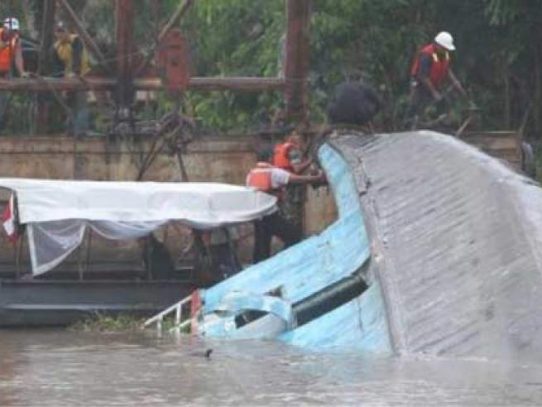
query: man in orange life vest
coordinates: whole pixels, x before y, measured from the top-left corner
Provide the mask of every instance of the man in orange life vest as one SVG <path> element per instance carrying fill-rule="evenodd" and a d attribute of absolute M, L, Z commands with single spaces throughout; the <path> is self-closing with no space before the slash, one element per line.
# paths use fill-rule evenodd
<path fill-rule="evenodd" d="M 18 19 L 11 17 L 4 19 L 2 27 L 0 27 L 0 79 L 10 79 L 12 67 L 14 64 L 18 72 L 20 77 L 25 77 L 28 75 L 24 70 L 24 65 L 22 53 L 22 49 L 19 31 L 20 28 Z M 4 92 L 0 92 L 0 129 L 5 124 L 3 118 L 7 105 L 8 97 Z"/>
<path fill-rule="evenodd" d="M 295 174 L 301 174 L 311 165 L 312 161 L 311 159 L 303 160 L 302 145 L 303 141 L 301 136 L 295 129 L 286 139 L 283 143 L 279 143 L 274 147 L 273 164 L 275 167 L 283 169 Z"/>
<path fill-rule="evenodd" d="M 274 147 L 273 160 L 272 162 L 275 167 L 283 169 L 294 174 L 302 174 L 312 163 L 312 159 L 304 159 L 302 150 L 303 146 L 303 140 L 301 135 L 296 129 L 287 136 L 284 142 L 278 144 Z M 281 199 L 280 210 L 283 216 L 291 223 L 301 228 L 303 227 L 303 203 L 305 199 L 305 189 L 303 185 L 292 185 L 286 189 Z"/>
<path fill-rule="evenodd" d="M 267 149 L 258 153 L 258 164 L 247 174 L 246 184 L 267 193 L 274 194 L 280 201 L 287 185 L 297 184 L 318 183 L 326 179 L 322 171 L 315 175 L 299 175 L 277 167 L 271 164 L 272 156 L 272 152 Z M 291 246 L 301 240 L 302 236 L 302 228 L 290 222 L 278 211 L 275 212 L 262 218 L 254 222 L 255 232 L 255 242 L 253 254 L 253 262 L 256 263 L 269 257 L 271 253 L 271 240 L 274 235 L 284 242 L 285 247 Z"/>
<path fill-rule="evenodd" d="M 434 39 L 433 43 L 426 45 L 419 50 L 413 62 L 411 69 L 411 86 L 409 106 L 407 114 L 407 119 L 412 126 L 413 121 L 431 101 L 438 102 L 443 101 L 442 86 L 448 79 L 455 89 L 462 95 L 466 97 L 467 95 L 463 87 L 454 74 L 450 66 L 451 62 L 451 57 L 450 53 L 455 50 L 452 36 L 447 32 L 440 32 Z"/>

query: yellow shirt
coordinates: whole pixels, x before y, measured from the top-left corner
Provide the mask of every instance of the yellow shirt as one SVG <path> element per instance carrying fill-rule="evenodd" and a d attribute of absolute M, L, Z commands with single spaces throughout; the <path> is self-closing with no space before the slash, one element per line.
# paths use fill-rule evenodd
<path fill-rule="evenodd" d="M 73 43 L 78 36 L 74 34 L 69 36 L 69 41 L 65 42 L 57 41 L 54 45 L 54 47 L 59 59 L 63 62 L 65 68 L 64 73 L 65 76 L 69 74 L 74 72 L 73 67 Z M 80 75 L 83 76 L 87 74 L 90 70 L 88 54 L 84 46 L 82 47 L 81 64 Z"/>

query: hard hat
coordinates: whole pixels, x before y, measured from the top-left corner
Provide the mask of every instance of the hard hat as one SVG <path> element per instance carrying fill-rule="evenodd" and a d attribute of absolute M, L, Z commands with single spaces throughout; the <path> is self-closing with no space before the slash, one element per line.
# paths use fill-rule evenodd
<path fill-rule="evenodd" d="M 454 51 L 455 47 L 453 43 L 453 38 L 449 32 L 441 32 L 436 35 L 434 42 L 441 46 L 449 51 Z"/>
<path fill-rule="evenodd" d="M 66 26 L 64 22 L 60 21 L 56 23 L 55 27 L 55 31 L 58 32 L 66 32 Z"/>
<path fill-rule="evenodd" d="M 20 28 L 19 22 L 17 18 L 11 17 L 4 19 L 4 28 L 11 30 L 17 30 L 17 32 Z"/>

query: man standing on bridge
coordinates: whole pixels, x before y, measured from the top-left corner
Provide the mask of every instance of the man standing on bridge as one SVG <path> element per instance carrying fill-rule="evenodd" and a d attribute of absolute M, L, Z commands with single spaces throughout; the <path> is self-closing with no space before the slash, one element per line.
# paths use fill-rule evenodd
<path fill-rule="evenodd" d="M 410 73 L 411 79 L 409 103 L 407 114 L 407 126 L 415 128 L 418 117 L 430 102 L 437 103 L 442 101 L 444 97 L 442 92 L 442 88 L 447 79 L 449 80 L 455 90 L 465 97 L 467 97 L 466 91 L 456 77 L 451 68 L 451 52 L 455 50 L 453 39 L 450 33 L 443 31 L 436 35 L 433 42 L 421 48 L 416 55 L 412 65 Z"/>
<path fill-rule="evenodd" d="M 88 55 L 83 43 L 78 35 L 70 33 L 63 23 L 58 23 L 55 29 L 55 33 L 56 41 L 54 45 L 53 61 L 55 76 L 62 76 L 68 78 L 83 78 L 90 70 Z M 67 105 L 74 108 L 68 119 L 70 127 L 70 131 L 75 136 L 79 136 L 83 135 L 88 131 L 89 125 L 89 112 L 86 91 L 68 92 Z"/>
<path fill-rule="evenodd" d="M 12 17 L 4 19 L 2 27 L 0 27 L 0 80 L 5 79 L 9 79 L 11 76 L 13 64 L 15 67 L 20 77 L 26 77 L 27 75 L 24 69 L 24 65 L 21 42 L 19 31 L 20 30 L 19 19 Z M 7 107 L 8 99 L 6 92 L 0 92 L 0 130 L 5 124 L 4 115 Z"/>
<path fill-rule="evenodd" d="M 299 131 L 295 129 L 288 135 L 284 141 L 275 145 L 273 156 L 273 166 L 287 171 L 293 174 L 301 175 L 312 165 L 312 159 L 304 159 L 304 142 L 303 137 Z M 292 185 L 287 188 L 281 201 L 281 211 L 283 216 L 290 222 L 303 229 L 305 193 L 305 185 L 298 185 Z"/>

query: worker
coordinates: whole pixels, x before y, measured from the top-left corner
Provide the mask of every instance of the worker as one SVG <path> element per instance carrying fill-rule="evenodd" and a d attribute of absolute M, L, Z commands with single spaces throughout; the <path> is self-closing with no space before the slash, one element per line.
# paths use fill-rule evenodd
<path fill-rule="evenodd" d="M 241 270 L 241 265 L 237 256 L 237 247 L 236 242 L 238 238 L 238 233 L 235 226 L 230 226 L 226 227 L 221 227 L 203 231 L 193 230 L 194 244 L 196 251 L 195 266 L 200 282 L 206 285 L 211 285 L 216 283 L 235 274 Z"/>
<path fill-rule="evenodd" d="M 152 232 L 148 236 L 138 239 L 137 242 L 141 250 L 143 264 L 145 269 L 146 278 L 150 280 L 170 280 L 175 278 L 175 267 L 174 262 L 168 249 L 165 244 L 158 239 Z"/>
<path fill-rule="evenodd" d="M 409 104 L 407 112 L 407 123 L 411 128 L 415 128 L 418 117 L 430 102 L 440 103 L 443 99 L 443 85 L 449 80 L 454 89 L 458 91 L 462 96 L 467 97 L 466 91 L 456 77 L 451 68 L 451 52 L 455 50 L 453 38 L 450 33 L 444 31 L 437 34 L 432 43 L 421 48 L 418 52 L 413 62 L 410 73 L 411 77 Z"/>
<path fill-rule="evenodd" d="M 56 41 L 53 48 L 53 63 L 55 76 L 70 78 L 82 78 L 90 72 L 89 60 L 87 52 L 81 39 L 75 34 L 70 33 L 63 23 L 58 23 L 55 28 L 55 33 Z M 73 107 L 68 119 L 69 125 L 69 131 L 75 136 L 81 136 L 85 135 L 89 127 L 89 114 L 86 90 L 67 93 L 67 106 Z"/>
<path fill-rule="evenodd" d="M 14 62 L 18 73 L 22 77 L 28 76 L 24 69 L 24 65 L 20 35 L 19 33 L 20 27 L 18 19 L 11 17 L 4 19 L 3 25 L 0 29 L 0 78 L 8 78 Z"/>
<path fill-rule="evenodd" d="M 27 77 L 28 75 L 24 69 L 24 63 L 23 59 L 21 41 L 19 32 L 20 26 L 18 19 L 13 17 L 9 17 L 4 20 L 0 30 L 0 80 L 7 79 L 11 77 L 12 68 L 14 65 L 20 77 Z M 0 130 L 5 124 L 4 117 L 8 101 L 8 96 L 6 92 L 0 92 Z"/>
<path fill-rule="evenodd" d="M 311 164 L 313 160 L 307 159 L 303 159 L 303 150 L 302 152 L 303 141 L 302 137 L 298 130 L 293 130 L 283 142 L 274 146 L 273 164 L 275 167 L 283 169 L 296 174 L 302 174 Z"/>
<path fill-rule="evenodd" d="M 223 227 L 210 230 L 209 244 L 209 250 L 211 255 L 215 274 L 224 279 L 237 273 L 242 268 L 237 255 L 237 242 L 239 238 L 239 234 L 236 226 L 231 226 L 227 227 Z"/>
<path fill-rule="evenodd" d="M 246 184 L 259 190 L 277 196 L 279 203 L 282 198 L 285 189 L 288 185 L 297 184 L 320 183 L 326 178 L 321 170 L 316 175 L 299 175 L 277 167 L 271 164 L 273 153 L 269 150 L 263 150 L 258 153 L 258 161 L 255 167 L 247 174 Z M 302 229 L 297 225 L 287 220 L 278 210 L 254 222 L 255 232 L 255 241 L 253 255 L 253 262 L 256 263 L 269 257 L 271 253 L 271 241 L 273 236 L 277 237 L 288 247 L 300 241 L 302 237 Z"/>
<path fill-rule="evenodd" d="M 333 98 L 328 107 L 327 112 L 329 120 L 333 125 L 342 125 L 365 126 L 372 132 L 372 127 L 371 122 L 373 118 L 382 108 L 382 103 L 380 98 L 374 89 L 364 81 L 359 80 L 343 82 L 336 86 L 333 94 Z"/>
<path fill-rule="evenodd" d="M 305 159 L 303 149 L 303 139 L 299 129 L 294 129 L 286 138 L 283 142 L 276 144 L 274 148 L 273 161 L 274 166 L 298 175 L 304 173 L 313 163 L 312 159 Z M 297 184 L 287 188 L 282 197 L 280 207 L 282 214 L 289 222 L 295 224 L 298 228 L 303 228 L 303 205 L 306 194 L 305 185 Z"/>

